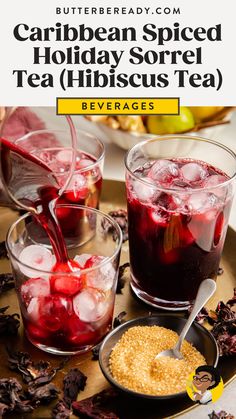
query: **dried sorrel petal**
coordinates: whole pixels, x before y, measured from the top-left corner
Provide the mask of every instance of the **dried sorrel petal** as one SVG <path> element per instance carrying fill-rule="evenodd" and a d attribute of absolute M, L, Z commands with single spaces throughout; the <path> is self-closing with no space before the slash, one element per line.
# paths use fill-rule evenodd
<path fill-rule="evenodd" d="M 68 407 L 70 407 L 72 402 L 76 400 L 77 396 L 80 391 L 84 390 L 86 383 L 87 377 L 77 368 L 73 368 L 67 373 L 63 380 L 63 391 L 64 395 L 63 399 L 64 399 Z"/>
<path fill-rule="evenodd" d="M 221 301 L 218 303 L 215 311 L 211 310 L 207 314 L 206 319 L 210 325 L 213 325 L 211 332 L 215 338 L 219 347 L 220 355 L 236 355 L 236 312 L 232 308 L 236 302 L 236 289 L 234 289 L 234 296 L 226 304 Z"/>
<path fill-rule="evenodd" d="M 208 319 L 209 313 L 207 308 L 205 307 L 203 307 L 197 315 L 195 319 L 198 323 L 203 324 L 205 320 L 206 322 Z M 191 313 L 193 306 L 191 305 L 188 310 L 188 316 Z"/>
<path fill-rule="evenodd" d="M 8 360 L 10 369 L 19 372 L 22 376 L 23 380 L 30 385 L 34 385 L 35 387 L 43 385 L 49 383 L 53 378 L 58 370 L 63 368 L 66 361 L 63 361 L 58 367 L 52 368 L 49 362 L 43 361 L 36 363 L 33 362 L 29 354 L 25 352 L 15 351 L 17 352 L 11 351 L 8 347 L 8 352 L 9 356 Z"/>
<path fill-rule="evenodd" d="M 68 408 L 63 400 L 59 400 L 59 401 L 55 406 L 52 411 L 52 419 L 69 419 L 70 415 L 71 415 L 72 411 Z"/>
<path fill-rule="evenodd" d="M 126 270 L 130 265 L 129 263 L 125 263 L 119 267 L 118 279 L 116 292 L 117 294 L 121 294 L 123 289 L 125 285 L 125 279 L 124 275 Z"/>
<path fill-rule="evenodd" d="M 14 411 L 19 412 L 30 412 L 33 410 L 33 406 L 31 405 L 29 400 L 25 400 L 24 395 L 20 392 L 22 392 L 22 387 L 18 380 L 14 378 L 2 378 L 0 381 L 0 405 L 1 403 L 0 409 L 4 412 L 8 411 L 10 412 Z"/>
<path fill-rule="evenodd" d="M 218 314 L 218 320 L 224 320 L 231 319 L 235 318 L 236 320 L 236 314 L 235 312 L 231 310 L 230 306 L 229 306 L 225 304 L 221 301 L 220 301 L 217 306 L 216 311 L 215 309 L 217 316 Z"/>
<path fill-rule="evenodd" d="M 224 411 L 221 411 L 217 413 L 215 411 L 211 411 L 213 412 L 208 415 L 210 419 L 234 419 L 235 417 L 229 413 L 229 414 Z"/>
<path fill-rule="evenodd" d="M 100 348 L 102 344 L 102 342 L 99 343 L 95 346 L 93 347 L 92 352 L 92 360 L 98 360 L 99 358 L 99 354 Z"/>
<path fill-rule="evenodd" d="M 121 229 L 123 234 L 123 242 L 127 241 L 128 239 L 128 223 L 127 212 L 126 210 L 118 209 L 120 210 L 110 211 L 108 214 L 117 222 Z M 113 240 L 116 241 L 117 237 L 116 231 L 106 219 L 104 218 L 102 221 L 102 227 L 106 233 L 111 233 L 113 237 Z"/>
<path fill-rule="evenodd" d="M 7 258 L 8 257 L 7 252 L 6 246 L 5 245 L 5 241 L 1 242 L 0 243 L 0 259 L 5 258 Z"/>
<path fill-rule="evenodd" d="M 2 273 L 4 274 L 0 274 L 0 294 L 13 288 L 15 287 L 14 282 L 13 275 L 10 273 Z"/>
<path fill-rule="evenodd" d="M 20 318 L 19 314 L 16 313 L 12 314 L 6 314 L 4 313 L 8 310 L 9 306 L 4 307 L 0 308 L 0 336 L 7 335 L 16 335 L 18 331 L 20 324 L 19 318 Z"/>
<path fill-rule="evenodd" d="M 83 415 L 84 418 L 93 419 L 119 419 L 116 413 L 113 412 L 113 408 L 109 405 L 117 399 L 118 393 L 112 389 L 108 390 L 104 390 L 101 392 L 96 394 L 91 397 L 78 401 L 73 402 L 72 406 L 73 408 L 73 412 L 78 415 Z"/>
<path fill-rule="evenodd" d="M 221 267 L 219 267 L 217 274 L 219 276 L 220 276 L 224 273 L 224 269 Z"/>
<path fill-rule="evenodd" d="M 32 401 L 33 402 L 37 405 L 40 404 L 46 404 L 57 397 L 59 391 L 53 383 L 48 383 L 48 384 L 38 387 L 34 385 L 28 387 L 27 392 L 27 393 Z"/>
<path fill-rule="evenodd" d="M 234 288 L 234 293 L 233 297 L 229 300 L 227 302 L 227 306 L 228 304 L 231 308 L 233 305 L 236 305 L 236 288 Z"/>
<path fill-rule="evenodd" d="M 8 406 L 5 404 L 0 402 L 0 417 L 1 419 L 3 415 L 9 410 L 9 406 Z"/>
<path fill-rule="evenodd" d="M 113 328 L 115 328 L 119 326 L 123 323 L 123 320 L 127 313 L 124 311 L 120 312 L 114 319 L 113 324 Z"/>

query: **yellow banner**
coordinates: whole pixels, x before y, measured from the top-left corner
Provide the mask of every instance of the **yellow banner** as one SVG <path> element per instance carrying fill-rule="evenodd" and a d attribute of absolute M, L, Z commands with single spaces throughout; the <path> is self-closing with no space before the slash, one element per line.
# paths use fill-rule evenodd
<path fill-rule="evenodd" d="M 68 114 L 73 115 L 144 115 L 148 114 L 175 115 L 179 115 L 179 98 L 57 98 L 57 115 L 64 115 Z"/>

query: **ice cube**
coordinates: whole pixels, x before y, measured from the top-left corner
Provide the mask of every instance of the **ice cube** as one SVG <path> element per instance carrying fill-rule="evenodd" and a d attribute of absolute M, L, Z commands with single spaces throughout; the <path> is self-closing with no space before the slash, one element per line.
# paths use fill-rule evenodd
<path fill-rule="evenodd" d="M 73 312 L 72 307 L 72 303 L 71 299 L 62 296 L 54 295 L 50 295 L 52 296 L 43 297 L 39 299 L 39 309 L 38 313 L 39 317 L 39 323 L 42 327 L 46 329 L 54 332 L 60 330 L 66 329 L 69 317 Z"/>
<path fill-rule="evenodd" d="M 216 196 L 222 199 L 227 196 L 228 192 L 228 184 L 226 187 L 225 185 L 219 186 L 227 180 L 225 176 L 221 175 L 211 175 L 205 180 L 204 185 L 206 187 L 212 187 L 212 193 Z"/>
<path fill-rule="evenodd" d="M 190 182 L 194 182 L 198 181 L 203 180 L 207 177 L 208 173 L 207 169 L 201 165 L 197 163 L 192 162 L 186 164 L 181 167 L 180 171 L 185 180 L 189 181 Z"/>
<path fill-rule="evenodd" d="M 172 183 L 173 179 L 179 176 L 179 169 L 177 164 L 168 160 L 157 160 L 152 166 L 148 173 L 148 177 L 149 177 L 159 184 L 165 186 L 169 185 Z"/>
<path fill-rule="evenodd" d="M 154 223 L 161 227 L 166 227 L 168 224 L 168 214 L 163 211 L 161 211 L 156 208 L 152 209 L 150 209 L 150 216 Z"/>
<path fill-rule="evenodd" d="M 70 296 L 77 294 L 81 289 L 83 285 L 81 277 L 80 277 L 78 273 L 76 276 L 72 275 L 68 275 L 64 274 L 60 275 L 53 275 L 50 279 L 52 292 L 57 293 L 58 293 Z"/>
<path fill-rule="evenodd" d="M 92 256 L 93 255 L 89 254 L 83 253 L 85 254 L 77 255 L 75 256 L 74 259 L 82 268 L 84 267 L 86 263 Z"/>
<path fill-rule="evenodd" d="M 83 290 L 73 298 L 73 307 L 76 314 L 80 319 L 81 321 L 88 322 L 93 322 L 98 320 L 103 317 L 106 313 L 108 306 L 104 293 L 102 293 L 97 290 L 89 288 Z"/>
<path fill-rule="evenodd" d="M 142 202 L 146 202 L 151 200 L 154 196 L 157 191 L 155 183 L 150 179 L 147 179 L 149 183 L 153 182 L 153 187 L 142 183 L 141 181 L 133 180 L 132 183 L 132 188 L 133 192 L 138 199 Z"/>
<path fill-rule="evenodd" d="M 80 159 L 78 166 L 80 166 L 77 168 L 88 168 L 86 167 L 90 166 L 94 164 L 94 161 L 90 159 L 86 158 L 82 158 L 84 159 Z"/>
<path fill-rule="evenodd" d="M 107 261 L 104 265 L 97 269 L 91 271 L 86 274 L 86 283 L 89 287 L 96 288 L 103 291 L 106 291 L 112 288 L 113 285 L 115 280 L 116 272 L 112 264 L 112 263 Z M 108 261 L 108 258 L 101 256 L 92 256 L 87 262 L 85 265 L 86 268 L 91 267 L 95 267 L 106 261 L 106 258 Z"/>
<path fill-rule="evenodd" d="M 68 191 L 73 191 L 71 194 L 67 193 L 67 197 L 72 201 L 77 201 L 78 199 L 82 199 L 86 198 L 89 192 L 87 181 L 86 177 L 81 174 L 77 173 L 72 177 L 72 178 L 68 186 Z"/>
<path fill-rule="evenodd" d="M 217 205 L 218 201 L 218 199 L 214 194 L 205 192 L 196 192 L 191 195 L 188 200 L 188 205 L 190 209 L 191 210 L 199 212 L 199 211 L 202 212 L 212 208 Z"/>
<path fill-rule="evenodd" d="M 50 286 L 49 279 L 47 278 L 37 277 L 39 278 L 32 278 L 22 284 L 20 291 L 21 291 L 21 295 L 25 303 L 28 304 L 32 298 L 42 296 L 40 297 L 47 296 L 50 294 Z"/>
<path fill-rule="evenodd" d="M 29 317 L 32 322 L 38 322 L 39 318 L 39 307 L 40 301 L 39 297 L 33 297 L 30 301 L 30 302 L 27 308 L 27 312 Z"/>
<path fill-rule="evenodd" d="M 36 269 L 44 271 L 51 271 L 52 268 L 55 262 L 55 259 L 52 254 L 50 250 L 40 245 L 32 245 L 25 247 L 22 251 L 19 256 L 19 261 L 24 264 Z M 32 278 L 36 278 L 39 276 L 39 272 L 34 271 L 34 270 L 19 264 L 19 267 L 22 273 L 27 276 Z M 45 277 L 48 275 L 44 275 Z"/>
<path fill-rule="evenodd" d="M 83 280 L 81 276 L 81 269 L 80 271 L 81 266 L 74 260 L 69 260 L 68 263 L 57 263 L 54 268 L 55 274 L 52 274 L 50 278 L 51 291 L 54 293 L 65 294 L 63 295 L 71 296 L 76 294 L 80 291 L 83 286 Z M 71 273 L 74 272 L 74 274 Z"/>
<path fill-rule="evenodd" d="M 71 149 L 66 149 L 66 148 L 60 151 L 56 154 L 56 160 L 61 163 L 64 164 L 70 164 L 72 162 L 72 158 L 73 154 Z"/>

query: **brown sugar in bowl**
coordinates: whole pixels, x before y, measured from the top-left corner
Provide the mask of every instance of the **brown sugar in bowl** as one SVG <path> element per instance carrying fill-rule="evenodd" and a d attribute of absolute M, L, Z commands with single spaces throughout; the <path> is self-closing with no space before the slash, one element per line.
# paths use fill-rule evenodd
<path fill-rule="evenodd" d="M 100 349 L 99 358 L 100 367 L 106 379 L 119 390 L 135 397 L 141 397 L 154 400 L 169 399 L 185 396 L 187 391 L 181 391 L 173 394 L 160 394 L 162 395 L 147 394 L 147 390 L 141 391 L 141 386 L 135 391 L 126 387 L 120 383 L 113 377 L 110 366 L 110 362 L 112 350 L 127 330 L 139 326 L 160 326 L 175 332 L 180 333 L 186 321 L 186 320 L 183 316 L 170 313 L 166 314 L 159 314 L 154 316 L 144 317 L 128 321 L 109 333 L 105 339 Z M 216 366 L 218 362 L 219 354 L 217 343 L 209 331 L 195 321 L 189 331 L 185 339 L 192 344 L 200 353 L 203 357 L 208 365 Z M 158 378 L 158 373 L 156 377 Z"/>

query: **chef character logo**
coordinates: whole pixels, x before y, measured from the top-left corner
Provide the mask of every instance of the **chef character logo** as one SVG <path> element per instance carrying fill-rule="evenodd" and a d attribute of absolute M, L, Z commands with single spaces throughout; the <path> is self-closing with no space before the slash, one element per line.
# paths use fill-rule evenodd
<path fill-rule="evenodd" d="M 222 394 L 223 390 L 223 381 L 217 369 L 212 366 L 204 365 L 198 367 L 190 376 L 187 385 L 186 389 L 189 396 L 192 400 L 201 404 L 206 404 L 212 401 L 214 402 L 219 399 Z"/>

